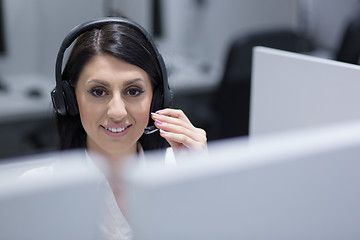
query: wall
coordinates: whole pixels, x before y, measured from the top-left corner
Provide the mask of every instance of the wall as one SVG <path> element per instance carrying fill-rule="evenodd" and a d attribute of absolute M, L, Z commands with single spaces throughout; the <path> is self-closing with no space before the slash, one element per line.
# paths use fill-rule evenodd
<path fill-rule="evenodd" d="M 227 46 L 234 36 L 265 28 L 288 27 L 299 30 L 299 11 L 298 7 L 300 2 L 308 6 L 307 19 L 308 23 L 307 27 L 310 35 L 320 46 L 333 50 L 339 43 L 345 22 L 357 7 L 358 0 L 273 0 L 269 1 L 257 0 L 205 0 L 201 1 L 187 0 L 164 0 L 163 10 L 166 36 L 158 41 L 169 52 L 180 53 L 187 56 L 199 58 L 205 61 L 212 61 L 222 62 Z M 59 1 L 41 0 L 4 0 L 6 27 L 7 56 L 0 56 L 0 75 L 38 73 L 53 77 L 54 65 L 56 54 L 61 41 L 67 32 L 75 25 L 86 20 L 102 16 L 105 12 L 104 7 L 106 3 L 116 10 L 136 20 L 146 28 L 151 29 L 150 0 L 63 0 Z"/>
<path fill-rule="evenodd" d="M 121 16 L 127 17 L 132 20 L 136 21 L 138 23 L 147 30 L 151 32 L 152 25 L 151 27 L 152 9 L 152 0 L 103 0 L 106 4 L 106 11 L 112 13 L 118 14 Z"/>
<path fill-rule="evenodd" d="M 21 72 L 25 73 L 34 71 L 36 67 L 36 60 L 38 51 L 35 46 L 36 46 L 37 36 L 33 33 L 38 31 L 38 27 L 35 20 L 36 18 L 36 7 L 34 4 L 34 0 L 3 0 L 3 4 L 5 27 L 6 55 L 0 57 L 0 71 L 1 75 L 10 73 Z"/>
<path fill-rule="evenodd" d="M 185 0 L 181 1 L 173 0 L 165 1 L 165 9 L 164 13 L 166 21 L 167 47 L 186 55 L 199 57 L 205 60 L 209 60 L 222 61 L 226 49 L 233 37 L 253 31 L 279 27 L 283 27 L 296 28 L 297 24 L 296 5 L 294 0 L 273 0 L 269 1 L 257 0 L 211 0 L 199 1 Z M 202 1 L 204 4 L 197 4 Z"/>
<path fill-rule="evenodd" d="M 331 52 L 336 51 L 342 39 L 343 32 L 348 20 L 355 14 L 359 14 L 359 4 L 359 0 L 299 0 L 300 5 L 304 7 L 305 12 L 304 13 L 305 17 L 307 17 L 307 22 L 305 27 L 308 34 L 316 44 L 318 47 L 329 50 Z"/>
<path fill-rule="evenodd" d="M 0 57 L 0 71 L 1 75 L 17 74 L 31 74 L 33 73 L 42 74 L 53 77 L 56 54 L 62 40 L 70 29 L 79 23 L 103 15 L 102 0 L 63 0 L 59 1 L 39 0 L 4 0 L 4 6 L 6 25 L 6 32 L 7 54 Z"/>

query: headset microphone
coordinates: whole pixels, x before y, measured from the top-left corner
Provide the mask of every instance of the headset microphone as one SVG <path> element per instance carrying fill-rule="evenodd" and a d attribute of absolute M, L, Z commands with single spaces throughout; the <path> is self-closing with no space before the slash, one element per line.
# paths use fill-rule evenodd
<path fill-rule="evenodd" d="M 157 130 L 159 129 L 154 126 L 149 126 L 144 129 L 144 134 L 148 135 L 157 132 L 155 131 L 159 131 Z"/>

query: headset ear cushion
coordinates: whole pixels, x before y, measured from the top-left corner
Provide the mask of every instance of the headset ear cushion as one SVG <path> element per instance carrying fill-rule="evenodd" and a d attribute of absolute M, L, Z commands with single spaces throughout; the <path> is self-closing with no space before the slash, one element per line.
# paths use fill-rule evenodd
<path fill-rule="evenodd" d="M 56 88 L 54 88 L 51 93 L 51 97 L 54 109 L 55 109 L 55 111 L 61 115 L 66 115 L 66 107 L 64 99 L 62 92 L 63 91 L 60 91 Z"/>
<path fill-rule="evenodd" d="M 74 89 L 69 83 L 68 81 L 62 81 L 62 85 L 63 89 L 65 102 L 66 106 L 67 112 L 70 116 L 74 116 L 78 114 L 78 106 Z"/>

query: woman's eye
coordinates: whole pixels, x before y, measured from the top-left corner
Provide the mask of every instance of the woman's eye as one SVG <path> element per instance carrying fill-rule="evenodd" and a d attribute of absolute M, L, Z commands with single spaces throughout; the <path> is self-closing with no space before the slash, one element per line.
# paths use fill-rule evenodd
<path fill-rule="evenodd" d="M 144 91 L 142 89 L 138 88 L 132 88 L 128 90 L 127 93 L 129 95 L 133 97 L 135 97 L 141 95 Z"/>
<path fill-rule="evenodd" d="M 95 89 L 91 89 L 90 92 L 93 96 L 98 97 L 102 97 L 106 95 L 106 91 L 104 89 L 98 88 L 93 88 Z"/>

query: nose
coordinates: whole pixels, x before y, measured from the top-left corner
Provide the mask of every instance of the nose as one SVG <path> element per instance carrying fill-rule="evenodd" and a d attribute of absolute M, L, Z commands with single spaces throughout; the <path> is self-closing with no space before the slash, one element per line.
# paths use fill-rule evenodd
<path fill-rule="evenodd" d="M 108 113 L 107 111 L 108 116 L 114 120 L 115 121 L 119 121 L 123 119 L 127 114 L 126 105 L 122 98 L 120 94 L 114 94 L 110 101 L 109 100 Z"/>

